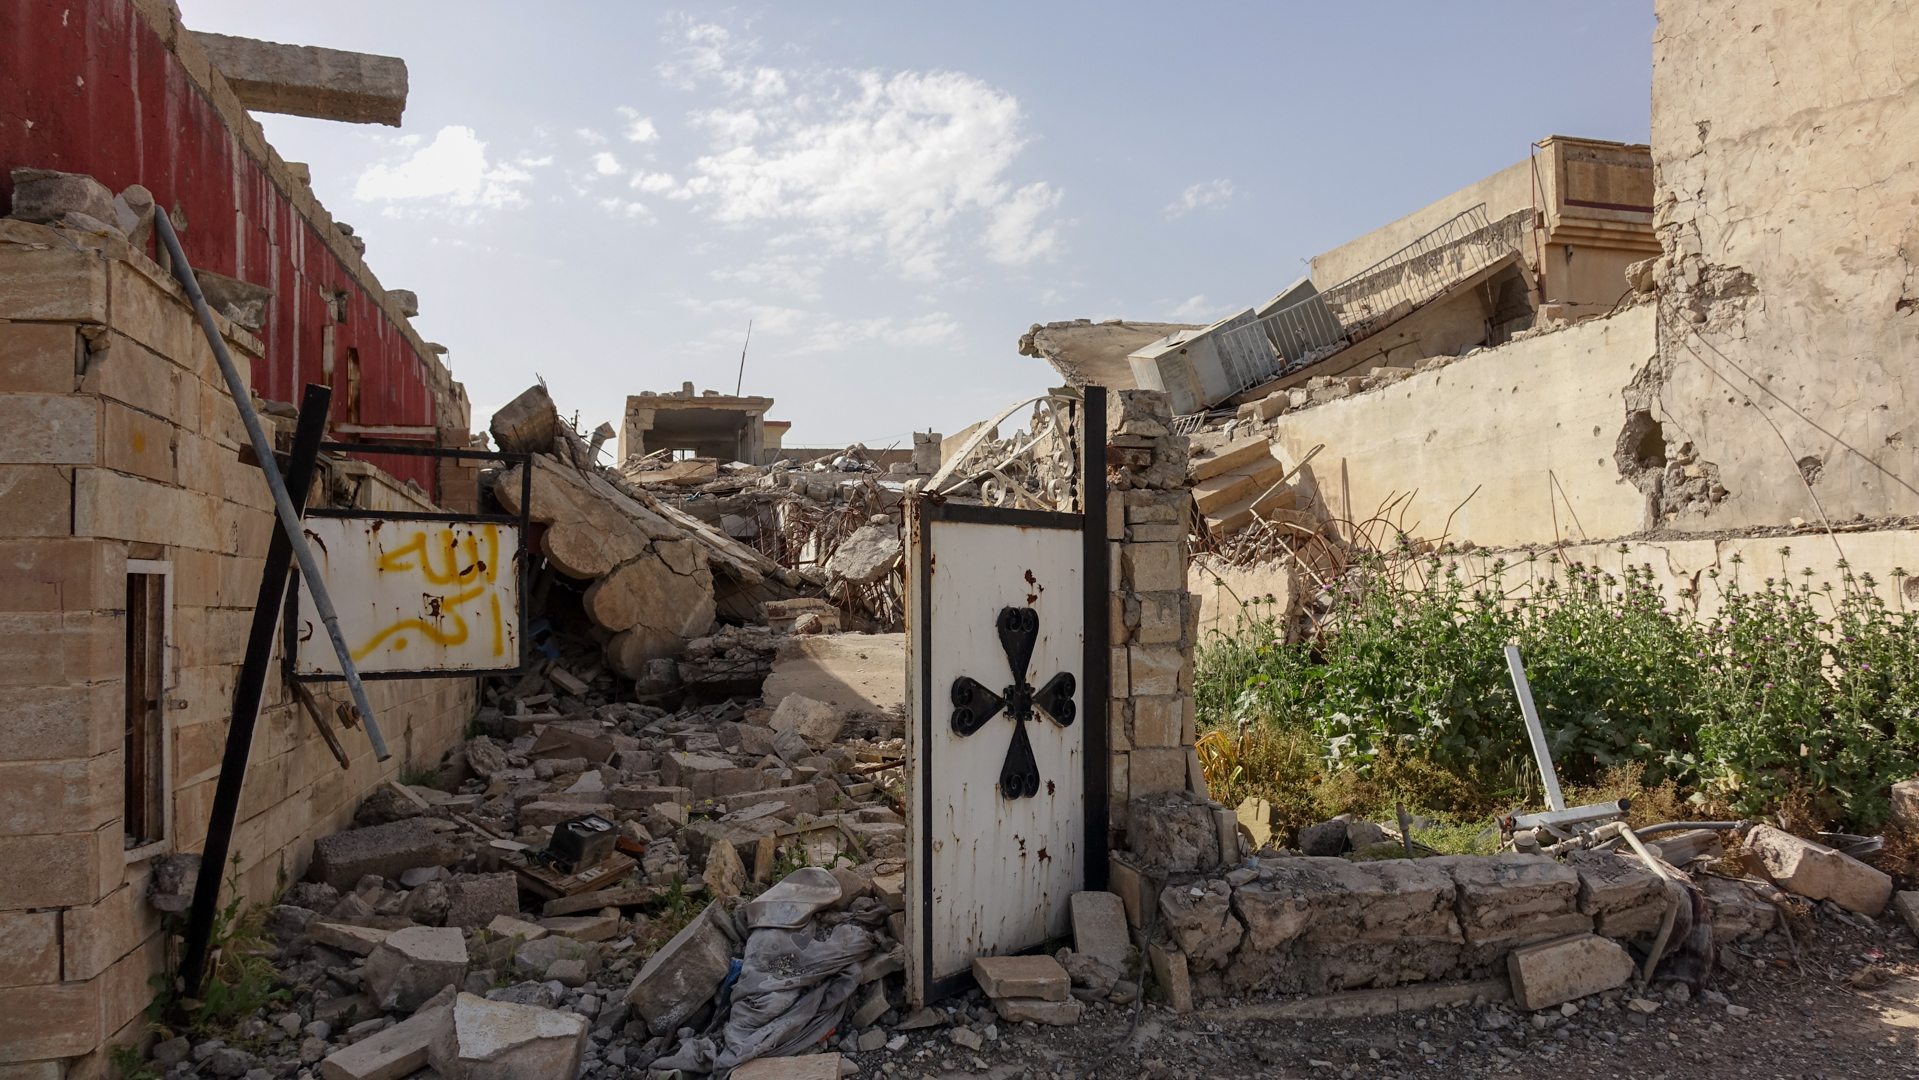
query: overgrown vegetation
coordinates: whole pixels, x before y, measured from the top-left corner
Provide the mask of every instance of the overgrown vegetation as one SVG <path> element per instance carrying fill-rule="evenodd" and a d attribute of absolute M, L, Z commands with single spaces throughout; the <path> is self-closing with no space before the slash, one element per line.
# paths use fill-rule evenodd
<path fill-rule="evenodd" d="M 1366 556 L 1335 581 L 1313 630 L 1290 643 L 1275 604 L 1200 647 L 1196 690 L 1203 727 L 1202 758 L 1216 791 L 1265 796 L 1293 824 L 1346 810 L 1379 811 L 1398 799 L 1463 820 L 1537 800 L 1537 772 L 1502 653 L 1506 642 L 1518 643 L 1562 784 L 1600 796 L 1613 790 L 1691 817 L 1706 809 L 1746 816 L 1775 815 L 1788 802 L 1811 824 L 1875 830 L 1887 816 L 1889 785 L 1919 772 L 1919 642 L 1914 613 L 1887 605 L 1872 577 L 1841 567 L 1841 584 L 1813 583 L 1811 570 L 1743 586 L 1737 557 L 1729 574 L 1709 571 L 1699 590 L 1665 596 L 1649 566 L 1613 568 L 1562 562 L 1552 553 L 1471 569 L 1474 560 L 1454 552 L 1416 554 L 1402 541 L 1396 551 Z"/>
<path fill-rule="evenodd" d="M 233 1024 L 266 1005 L 288 1000 L 288 991 L 274 988 L 280 976 L 267 957 L 274 947 L 263 937 L 264 904 L 246 904 L 239 877 L 242 857 L 237 852 L 231 857 L 227 888 L 231 899 L 215 913 L 201 987 L 189 988 L 178 986 L 177 960 L 153 980 L 157 993 L 148 1008 L 148 1020 L 157 1023 L 183 1022 L 184 1030 L 202 1034 L 223 1033 Z M 162 923 L 168 941 L 178 941 L 185 928 L 181 916 L 170 916 Z M 284 889 L 286 883 L 283 869 L 276 894 Z"/>

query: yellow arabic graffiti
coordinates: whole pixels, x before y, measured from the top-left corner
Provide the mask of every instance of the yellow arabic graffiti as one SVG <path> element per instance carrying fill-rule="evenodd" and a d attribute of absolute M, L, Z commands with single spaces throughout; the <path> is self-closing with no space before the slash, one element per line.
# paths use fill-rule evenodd
<path fill-rule="evenodd" d="M 353 652 L 354 660 L 364 659 L 393 637 L 392 649 L 406 649 L 409 639 L 395 636 L 412 630 L 438 645 L 462 645 L 470 635 L 468 625 L 458 606 L 492 592 L 489 601 L 492 629 L 492 654 L 501 657 L 506 652 L 499 595 L 492 591 L 499 563 L 499 544 L 496 526 L 489 524 L 459 539 L 452 529 L 440 529 L 437 542 L 430 545 L 426 530 L 415 532 L 405 545 L 382 553 L 377 564 L 381 573 L 417 573 L 428 586 L 455 587 L 442 593 L 429 589 L 422 596 L 426 617 L 401 619 L 383 628 Z M 435 552 L 441 557 L 441 567 L 435 567 Z"/>

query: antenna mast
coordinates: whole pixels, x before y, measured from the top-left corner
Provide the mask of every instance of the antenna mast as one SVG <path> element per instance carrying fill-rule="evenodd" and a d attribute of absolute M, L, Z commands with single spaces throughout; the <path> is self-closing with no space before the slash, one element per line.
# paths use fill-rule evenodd
<path fill-rule="evenodd" d="M 750 337 L 753 319 L 749 319 L 749 324 L 743 345 L 738 377 L 736 381 L 736 389 L 735 398 L 740 395 L 743 384 L 743 372 L 747 349 L 750 344 Z"/>

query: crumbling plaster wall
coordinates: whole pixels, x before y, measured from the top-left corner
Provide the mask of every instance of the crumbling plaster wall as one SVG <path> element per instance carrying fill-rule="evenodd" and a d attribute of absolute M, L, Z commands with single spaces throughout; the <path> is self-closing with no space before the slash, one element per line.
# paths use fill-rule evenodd
<path fill-rule="evenodd" d="M 13 871 L 0 876 L 0 1075 L 64 1075 L 56 1061 L 80 1059 L 64 1076 L 109 1075 L 101 1046 L 138 1039 L 164 954 L 158 916 L 145 902 L 152 857 L 129 861 L 123 852 L 126 610 L 128 560 L 168 562 L 172 572 L 167 699 L 185 704 L 163 709 L 169 851 L 196 851 L 203 843 L 224 748 L 234 690 L 271 529 L 270 497 L 258 470 L 239 462 L 245 434 L 200 326 L 175 281 L 125 243 L 8 220 L 0 223 L 0 688 L 0 863 Z M 314 840 L 349 824 L 359 797 L 409 763 L 430 765 L 458 741 L 477 705 L 475 679 L 376 681 L 366 687 L 396 754 L 380 764 L 359 730 L 336 731 L 352 767 L 342 770 L 282 684 L 277 657 L 269 674 L 232 842 L 248 899 L 267 900 L 282 870 L 291 879 L 304 873 Z M 244 375 L 263 342 L 216 315 Z M 411 493 L 384 479 L 364 494 L 374 505 L 403 505 Z"/>
<path fill-rule="evenodd" d="M 1274 418 L 1271 431 L 1282 461 L 1297 462 L 1319 444 L 1326 448 L 1301 471 L 1301 489 L 1320 519 L 1365 522 L 1397 497 L 1405 497 L 1391 515 L 1410 535 L 1494 546 L 1617 537 L 1649 527 L 1646 497 L 1621 473 L 1615 454 L 1626 417 L 1625 390 L 1652 359 L 1654 309 L 1644 304 L 1601 319 L 1522 340 L 1408 377 L 1383 388 Z"/>
<path fill-rule="evenodd" d="M 1665 252 L 1654 272 L 1660 293 L 1659 363 L 1644 389 L 1669 447 L 1690 440 L 1728 493 L 1708 514 L 1678 514 L 1662 524 L 1681 530 L 1731 529 L 1826 516 L 1835 522 L 1919 513 L 1919 439 L 1905 385 L 1919 375 L 1919 176 L 1912 163 L 1919 138 L 1919 15 L 1909 3 L 1843 0 L 1813 6 L 1660 0 L 1654 40 L 1652 143 L 1658 178 L 1656 227 Z"/>

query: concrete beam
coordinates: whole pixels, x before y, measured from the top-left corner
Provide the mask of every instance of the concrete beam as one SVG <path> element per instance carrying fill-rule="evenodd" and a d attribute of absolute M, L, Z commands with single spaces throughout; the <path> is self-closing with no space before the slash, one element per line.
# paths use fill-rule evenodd
<path fill-rule="evenodd" d="M 406 64 L 401 58 L 279 43 L 196 31 L 195 35 L 242 105 L 251 111 L 289 114 L 337 121 L 400 126 L 408 89 Z"/>

